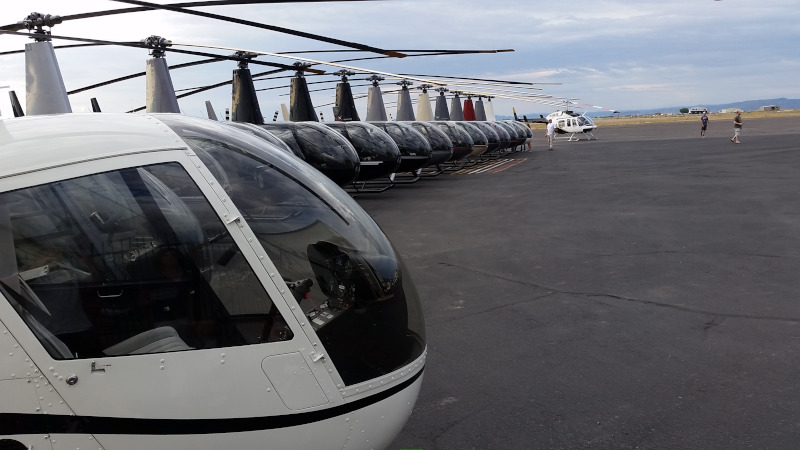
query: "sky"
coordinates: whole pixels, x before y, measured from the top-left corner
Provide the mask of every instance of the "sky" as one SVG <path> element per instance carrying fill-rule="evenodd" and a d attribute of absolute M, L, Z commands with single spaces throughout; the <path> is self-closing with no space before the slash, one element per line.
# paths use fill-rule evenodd
<path fill-rule="evenodd" d="M 372 59 L 344 64 L 390 73 L 454 76 L 529 82 L 542 91 L 524 91 L 570 99 L 589 113 L 603 111 L 595 106 L 615 110 L 698 106 L 768 98 L 800 98 L 800 11 L 795 0 L 636 0 L 572 0 L 567 2 L 504 0 L 376 0 L 204 7 L 196 9 L 389 49 L 515 49 L 508 53 Z M 117 41 L 138 41 L 151 35 L 162 36 L 174 42 L 272 52 L 343 48 L 286 34 L 167 11 L 151 11 L 64 22 L 53 29 L 54 35 Z M 148 50 L 115 46 L 55 50 L 67 91 L 144 70 Z M 15 23 L 34 11 L 61 16 L 130 6 L 110 0 L 33 0 L 5 1 L 0 12 L 0 25 Z M 97 98 L 104 112 L 124 112 L 144 105 L 145 79 L 141 77 L 70 96 L 73 112 L 90 111 L 90 98 Z M 171 75 L 176 90 L 209 85 L 229 80 L 236 63 L 227 61 L 174 70 Z M 13 88 L 24 103 L 25 81 L 24 54 L 0 55 L 0 115 L 7 118 L 11 114 L 7 91 Z M 179 100 L 183 113 L 204 118 L 207 99 L 221 117 L 232 101 L 230 85 Z M 267 121 L 289 98 L 288 78 L 256 82 L 259 96 L 262 113 Z M 511 115 L 513 107 L 520 114 L 548 114 L 559 107 L 517 99 L 494 98 L 493 102 L 496 115 Z M 332 89 L 311 93 L 317 113 L 330 121 L 336 92 Z M 0 52 L 22 50 L 29 38 L 0 34 Z M 328 61 L 353 57 L 375 56 L 364 53 L 317 53 L 300 56 Z M 309 76 L 308 81 L 332 81 L 328 84 L 312 85 L 312 89 L 335 88 L 335 75 Z M 167 62 L 172 66 L 201 58 L 167 52 Z M 355 94 L 366 93 L 364 74 L 350 78 Z M 385 95 L 388 114 L 394 115 L 395 95 Z M 291 64 L 293 60 L 261 56 L 258 60 Z M 381 84 L 384 91 L 393 89 L 397 80 L 388 78 Z M 362 118 L 366 115 L 365 99 L 356 103 Z M 253 74 L 270 69 L 263 66 L 250 65 Z M 314 65 L 330 74 L 340 68 Z M 57 40 L 55 46 L 71 43 Z"/>

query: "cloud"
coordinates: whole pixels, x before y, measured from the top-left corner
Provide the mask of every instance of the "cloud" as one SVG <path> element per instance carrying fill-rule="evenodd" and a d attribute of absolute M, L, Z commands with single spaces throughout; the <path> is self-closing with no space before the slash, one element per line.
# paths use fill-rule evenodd
<path fill-rule="evenodd" d="M 232 6 L 202 10 L 385 48 L 515 48 L 515 53 L 368 60 L 351 63 L 356 66 L 396 73 L 434 74 L 562 84 L 541 86 L 545 93 L 623 109 L 656 108 L 681 103 L 702 104 L 770 97 L 800 97 L 800 86 L 796 81 L 800 60 L 796 46 L 800 39 L 800 11 L 795 0 L 764 0 L 759 2 L 696 0 L 642 0 L 635 2 L 619 0 L 574 0 L 568 3 L 547 2 L 525 3 L 509 0 L 405 0 L 397 1 L 300 3 Z M 56 34 L 132 42 L 155 33 L 176 41 L 279 52 L 280 51 L 342 48 L 334 45 L 259 29 L 173 13 L 157 11 L 67 22 L 55 27 Z M 97 48 L 56 51 L 66 84 L 69 89 L 144 70 L 147 52 L 141 49 Z M 21 21 L 31 10 L 63 15 L 127 6 L 104 0 L 35 0 L 3 4 L 1 23 Z M 144 80 L 138 78 L 70 97 L 75 109 L 87 107 L 90 97 L 98 97 L 105 111 L 124 111 L 144 104 Z M 234 63 L 222 62 L 173 71 L 172 77 L 177 89 L 215 83 L 230 78 Z M 19 93 L 24 91 L 24 57 L 20 55 L 0 56 L 0 86 L 10 85 Z M 230 104 L 230 85 L 179 101 L 188 114 L 204 115 L 203 101 L 209 98 L 220 111 Z M 288 87 L 259 93 L 265 115 L 287 101 Z M 0 51 L 21 49 L 29 39 L 15 36 L 0 36 Z M 496 99 L 495 110 L 500 114 L 508 114 L 517 101 Z M 333 101 L 333 91 L 321 91 L 312 96 L 319 105 Z M 311 54 L 312 58 L 326 59 L 368 56 L 361 54 Z M 166 56 L 172 65 L 200 58 L 170 53 Z M 286 79 L 257 83 L 257 88 L 286 86 Z M 6 94 L 0 93 L 0 112 L 8 112 Z M 253 65 L 254 72 L 263 70 Z"/>

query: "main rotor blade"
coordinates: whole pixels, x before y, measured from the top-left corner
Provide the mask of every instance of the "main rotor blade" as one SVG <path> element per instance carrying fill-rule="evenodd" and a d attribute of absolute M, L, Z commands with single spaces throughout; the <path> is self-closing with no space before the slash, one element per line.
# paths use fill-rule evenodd
<path fill-rule="evenodd" d="M 535 93 L 521 92 L 518 90 L 504 89 L 483 83 L 479 83 L 456 82 L 447 85 L 451 91 L 460 91 L 464 88 L 473 89 L 486 89 L 518 94 L 552 98 L 554 96 L 543 94 Z M 522 89 L 541 90 L 541 88 L 527 88 L 523 86 L 515 89 Z"/>
<path fill-rule="evenodd" d="M 217 6 L 222 6 L 242 4 L 266 4 L 295 3 L 301 0 L 212 0 L 208 1 L 185 2 L 168 4 L 157 6 L 169 6 L 179 8 Z M 98 11 L 61 16 L 61 21 L 66 21 L 107 16 L 114 15 L 157 10 L 162 8 L 141 6 L 140 7 L 122 8 L 118 9 Z M 5 30 L 16 31 L 25 28 L 19 21 L 17 23 L 0 26 L 0 30 Z M 353 1 L 377 1 L 375 0 L 302 0 L 302 2 Z"/>
<path fill-rule="evenodd" d="M 55 49 L 64 49 L 85 47 L 102 46 L 111 44 L 99 43 L 86 43 L 84 44 L 77 44 L 57 46 L 52 47 Z M 0 56 L 5 55 L 18 54 L 23 53 L 26 51 L 25 50 L 17 50 L 4 52 L 0 52 Z"/>
<path fill-rule="evenodd" d="M 125 76 L 77 89 L 67 92 L 67 95 L 77 94 L 81 92 L 108 85 L 123 81 L 140 77 L 146 75 L 146 71 Z M 214 62 L 224 61 L 224 58 L 211 58 L 192 62 L 169 66 L 170 70 L 194 66 Z"/>
<path fill-rule="evenodd" d="M 190 91 L 184 93 L 177 96 L 178 99 L 182 98 L 202 92 L 227 85 L 233 83 L 232 79 L 227 80 L 216 84 L 200 87 L 176 90 L 176 92 Z M 251 75 L 254 76 L 261 76 L 273 74 L 283 72 L 283 69 L 277 69 L 275 70 Z M 130 111 L 128 112 L 136 112 L 145 108 L 141 106 L 141 108 Z"/>
<path fill-rule="evenodd" d="M 165 10 L 215 19 L 224 21 L 283 33 L 338 45 L 382 54 L 393 57 L 405 57 L 405 54 L 356 43 L 304 32 L 260 23 L 247 20 L 234 18 L 200 11 L 190 10 L 168 5 L 160 5 L 139 0 L 111 0 L 118 2 Z"/>
<path fill-rule="evenodd" d="M 432 56 L 451 55 L 460 54 L 492 53 L 496 53 L 510 51 L 515 51 L 513 50 L 478 50 L 474 51 L 470 50 L 466 50 L 462 51 L 445 51 L 426 53 L 410 54 L 405 57 Z M 337 60 L 331 62 L 338 62 L 336 63 L 368 60 L 389 58 L 386 56 L 376 56 L 372 57 L 367 57 Z M 284 51 L 282 54 L 286 54 Z"/>
<path fill-rule="evenodd" d="M 514 52 L 514 49 L 486 50 L 463 50 L 457 49 L 439 50 L 435 49 L 415 50 L 404 50 L 392 49 L 388 51 L 407 53 L 427 53 L 431 52 L 442 53 L 452 53 L 456 54 L 465 53 L 491 53 Z M 290 51 L 280 52 L 277 53 L 288 55 L 289 54 L 330 53 L 339 53 L 358 52 L 363 50 L 329 49 L 327 50 Z M 407 55 L 411 57 L 415 55 Z"/>
<path fill-rule="evenodd" d="M 219 87 L 227 85 L 232 84 L 232 80 L 228 80 L 223 82 L 203 87 L 197 88 L 189 92 L 176 96 L 177 99 L 183 98 L 192 95 Z M 261 73 L 257 75 L 264 75 L 278 73 L 284 71 L 283 69 L 277 69 L 272 71 Z M 142 106 L 132 110 L 126 112 L 130 113 L 137 112 L 146 109 L 146 106 Z"/>
<path fill-rule="evenodd" d="M 402 76 L 397 74 L 367 69 L 335 63 L 279 54 L 275 53 L 253 50 L 240 49 L 220 46 L 201 45 L 182 43 L 177 43 L 173 42 L 173 45 L 191 47 L 208 48 L 232 51 L 236 52 L 240 51 L 263 55 L 290 59 L 299 61 L 344 68 L 354 70 L 362 71 L 374 74 L 386 75 L 387 76 L 404 78 L 436 85 L 445 85 L 446 83 L 426 79 L 416 78 L 412 76 Z"/>
<path fill-rule="evenodd" d="M 308 92 L 317 92 L 337 89 L 339 87 L 329 87 L 325 88 L 309 90 Z M 261 91 L 277 89 L 283 88 L 287 88 L 287 86 L 280 86 L 278 87 L 266 88 L 260 89 L 255 90 L 257 91 Z M 349 87 L 359 87 L 372 86 L 371 82 L 366 84 L 353 84 Z M 277 96 L 287 96 L 292 94 L 280 94 Z"/>
<path fill-rule="evenodd" d="M 170 47 L 167 51 L 177 53 L 187 54 L 206 57 L 237 61 L 247 60 L 251 64 L 263 65 L 277 67 L 283 70 L 298 70 L 295 67 L 277 63 L 273 63 L 254 60 L 232 56 L 218 55 L 210 53 L 178 49 Z M 92 43 L 98 43 L 106 45 L 113 45 L 137 48 L 150 48 L 140 42 L 123 42 L 109 41 L 54 35 L 47 35 L 53 39 L 58 39 Z M 22 32 L 11 31 L 5 30 L 0 30 L 0 34 L 7 34 L 27 36 L 29 34 Z M 321 74 L 326 72 L 318 69 L 306 68 L 304 70 Z"/>
<path fill-rule="evenodd" d="M 536 84 L 549 85 L 562 85 L 562 83 L 541 83 L 523 82 L 503 80 L 485 79 L 481 78 L 459 77 L 432 75 L 406 74 L 399 74 L 402 75 L 406 75 L 426 77 L 443 78 L 458 80 L 471 80 L 492 82 L 496 82 L 510 84 L 515 84 L 532 85 Z"/>

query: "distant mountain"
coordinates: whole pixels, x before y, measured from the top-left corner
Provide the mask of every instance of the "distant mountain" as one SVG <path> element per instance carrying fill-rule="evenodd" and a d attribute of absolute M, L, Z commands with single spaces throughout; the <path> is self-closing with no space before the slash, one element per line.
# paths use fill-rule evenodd
<path fill-rule="evenodd" d="M 620 110 L 620 115 L 642 115 L 659 113 L 670 114 L 679 114 L 681 108 L 689 108 L 698 106 L 707 108 L 711 112 L 718 112 L 724 109 L 733 108 L 737 108 L 746 111 L 750 111 L 757 110 L 763 106 L 776 105 L 783 109 L 800 109 L 800 99 L 777 98 L 773 99 L 752 100 L 722 104 L 695 104 L 651 109 L 631 110 Z M 587 111 L 587 115 L 593 117 L 599 117 L 608 116 L 612 113 L 605 111 Z M 541 114 L 545 116 L 553 111 L 547 112 L 527 113 L 523 114 L 529 118 L 537 117 Z M 509 119 L 513 119 L 513 116 L 497 116 L 497 120 Z M 522 114 L 517 113 L 519 117 L 522 118 Z"/>

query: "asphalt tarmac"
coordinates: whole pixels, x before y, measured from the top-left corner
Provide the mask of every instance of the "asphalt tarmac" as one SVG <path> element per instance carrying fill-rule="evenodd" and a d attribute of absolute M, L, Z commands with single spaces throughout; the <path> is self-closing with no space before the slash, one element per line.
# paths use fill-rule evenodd
<path fill-rule="evenodd" d="M 422 389 L 414 412 L 391 448 L 442 449 L 625 449 L 630 448 L 795 449 L 800 441 L 800 118 L 746 119 L 740 145 L 731 144 L 732 125 L 712 121 L 706 139 L 699 138 L 699 122 L 600 127 L 597 141 L 557 142 L 555 151 L 547 151 L 543 133 L 538 131 L 533 151 L 513 154 L 514 164 L 495 172 L 445 175 L 356 199 L 382 227 L 406 261 L 424 303 L 429 354 Z"/>

